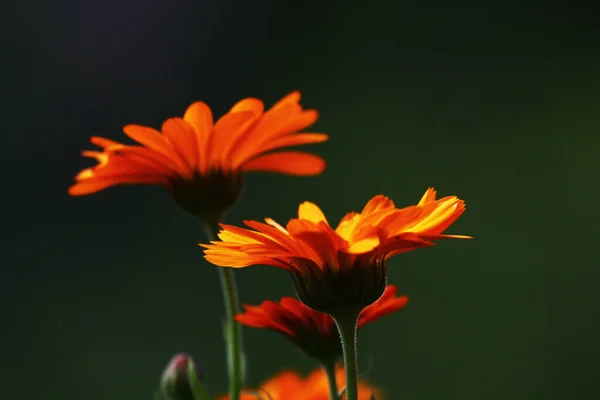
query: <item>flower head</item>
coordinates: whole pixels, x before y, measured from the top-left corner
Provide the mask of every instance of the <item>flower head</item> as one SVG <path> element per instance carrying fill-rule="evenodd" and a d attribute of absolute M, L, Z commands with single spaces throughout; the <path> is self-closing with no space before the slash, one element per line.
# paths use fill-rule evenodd
<path fill-rule="evenodd" d="M 436 200 L 436 191 L 430 187 L 417 205 L 398 209 L 390 199 L 379 194 L 369 201 L 360 213 L 351 212 L 344 217 L 335 229 L 331 227 L 322 211 L 314 203 L 304 202 L 299 206 L 298 217 L 290 220 L 285 228 L 268 218 L 262 223 L 255 221 L 243 221 L 251 230 L 223 224 L 218 240 L 205 245 L 205 259 L 218 266 L 239 268 L 254 265 L 268 265 L 286 269 L 292 276 L 300 300 L 309 307 L 336 317 L 340 313 L 358 315 L 361 310 L 376 301 L 384 292 L 387 276 L 387 260 L 392 256 L 419 248 L 433 246 L 435 240 L 454 238 L 471 238 L 467 236 L 449 235 L 442 234 L 465 210 L 464 202 L 453 195 Z"/>
<path fill-rule="evenodd" d="M 237 315 L 235 319 L 242 324 L 247 326 L 272 330 L 282 334 L 298 346 L 309 356 L 325 364 L 331 364 L 341 357 L 342 349 L 339 334 L 333 318 L 327 314 L 319 312 L 307 307 L 299 301 L 291 297 L 283 297 L 280 302 L 266 301 L 257 306 L 244 305 L 245 312 Z M 405 296 L 397 297 L 397 288 L 393 285 L 388 285 L 380 299 L 363 310 L 358 320 L 358 329 L 383 316 L 403 308 L 409 299 Z"/>
<path fill-rule="evenodd" d="M 213 116 L 210 107 L 202 102 L 195 102 L 188 107 L 182 118 L 169 118 L 164 122 L 160 131 L 140 125 L 127 125 L 123 129 L 127 136 L 139 144 L 133 145 L 123 144 L 99 137 L 92 137 L 91 142 L 100 147 L 102 151 L 84 151 L 82 155 L 98 160 L 98 165 L 83 170 L 75 177 L 76 183 L 69 188 L 69 193 L 76 196 L 90 194 L 118 184 L 155 184 L 170 188 L 176 201 L 187 211 L 196 215 L 222 213 L 236 201 L 241 189 L 241 173 L 249 171 L 268 171 L 293 175 L 313 175 L 321 173 L 325 166 L 324 160 L 317 156 L 302 152 L 271 152 L 285 147 L 327 141 L 327 135 L 316 133 L 297 133 L 314 123 L 318 116 L 316 110 L 303 110 L 299 103 L 300 92 L 292 92 L 265 112 L 262 101 L 254 98 L 243 99 L 233 106 L 229 112 L 213 123 Z"/>
<path fill-rule="evenodd" d="M 307 377 L 303 377 L 293 371 L 285 370 L 263 383 L 259 389 L 246 389 L 242 395 L 240 400 L 329 400 L 329 383 L 325 372 L 321 369 L 316 369 Z M 381 391 L 376 388 L 372 388 L 364 381 L 359 381 L 359 400 L 370 400 L 373 394 L 376 400 L 383 399 Z M 345 376 L 343 367 L 338 367 L 336 371 L 336 378 L 339 392 L 345 387 Z M 229 395 L 223 395 L 217 400 L 229 400 Z"/>

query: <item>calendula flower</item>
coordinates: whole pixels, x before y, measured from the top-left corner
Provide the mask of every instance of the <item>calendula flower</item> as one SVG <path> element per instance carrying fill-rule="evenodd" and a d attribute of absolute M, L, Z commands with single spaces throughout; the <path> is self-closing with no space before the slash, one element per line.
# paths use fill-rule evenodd
<path fill-rule="evenodd" d="M 262 100 L 247 98 L 238 102 L 223 116 L 214 123 L 210 107 L 201 101 L 190 105 L 181 118 L 169 118 L 162 125 L 161 131 L 141 125 L 128 125 L 123 128 L 125 134 L 140 145 L 129 145 L 98 137 L 92 137 L 91 142 L 100 147 L 102 151 L 84 151 L 82 155 L 98 160 L 98 165 L 83 170 L 75 177 L 76 183 L 69 188 L 69 194 L 76 196 L 90 194 L 119 184 L 152 184 L 165 186 L 171 190 L 176 201 L 187 211 L 196 215 L 211 215 L 222 213 L 236 201 L 241 189 L 241 173 L 251 171 L 267 171 L 292 175 L 313 175 L 321 173 L 325 166 L 324 159 L 308 153 L 295 151 L 272 151 L 291 146 L 327 141 L 327 135 L 318 133 L 297 133 L 314 123 L 318 117 L 317 110 L 303 110 L 299 103 L 300 93 L 294 92 L 286 96 L 265 112 Z"/>
<path fill-rule="evenodd" d="M 293 371 L 285 370 L 263 383 L 259 389 L 246 389 L 242 395 L 241 400 L 330 400 L 329 382 L 325 372 L 321 369 L 316 369 L 307 377 L 303 377 Z M 382 393 L 379 389 L 370 387 L 365 381 L 360 381 L 358 386 L 359 388 L 359 400 L 383 399 Z M 343 367 L 338 367 L 335 374 L 337 383 L 338 393 L 345 387 L 345 377 Z M 226 400 L 231 399 L 227 394 L 218 398 L 218 400 Z"/>
<path fill-rule="evenodd" d="M 329 314 L 336 318 L 339 314 L 359 316 L 360 311 L 377 300 L 384 292 L 387 276 L 387 260 L 392 256 L 419 248 L 433 246 L 435 240 L 454 238 L 463 240 L 469 236 L 447 235 L 442 233 L 465 211 L 464 201 L 452 195 L 436 200 L 436 191 L 430 187 L 417 205 L 398 209 L 390 199 L 381 195 L 376 196 L 368 202 L 360 213 L 351 212 L 344 217 L 335 229 L 330 226 L 325 216 L 318 206 L 307 201 L 299 206 L 298 217 L 290 220 L 285 228 L 268 218 L 262 223 L 255 221 L 243 221 L 251 230 L 223 224 L 217 240 L 205 246 L 205 259 L 218 266 L 239 268 L 254 265 L 270 265 L 289 271 L 294 281 L 298 296 L 303 303 L 315 310 Z"/>
<path fill-rule="evenodd" d="M 342 355 L 342 348 L 338 331 L 333 318 L 327 314 L 319 312 L 307 307 L 299 301 L 291 297 L 283 297 L 280 302 L 266 301 L 257 306 L 245 305 L 245 312 L 237 315 L 235 320 L 247 326 L 275 331 L 285 336 L 299 347 L 309 356 L 326 365 L 333 365 Z M 370 323 L 381 317 L 403 308 L 409 299 L 405 296 L 396 297 L 397 289 L 394 285 L 388 285 L 380 299 L 376 302 L 362 310 L 358 320 L 358 329 Z"/>

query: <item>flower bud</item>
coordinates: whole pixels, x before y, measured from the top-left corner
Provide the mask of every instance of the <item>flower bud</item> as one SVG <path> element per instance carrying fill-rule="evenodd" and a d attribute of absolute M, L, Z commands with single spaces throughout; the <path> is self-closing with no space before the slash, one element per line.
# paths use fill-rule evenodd
<path fill-rule="evenodd" d="M 189 372 L 190 364 L 195 365 L 190 356 L 184 353 L 179 353 L 173 357 L 165 369 L 160 381 L 160 389 L 163 397 L 167 400 L 193 400 L 195 399 L 189 379 Z M 203 379 L 201 373 L 197 372 L 197 378 L 200 383 Z"/>

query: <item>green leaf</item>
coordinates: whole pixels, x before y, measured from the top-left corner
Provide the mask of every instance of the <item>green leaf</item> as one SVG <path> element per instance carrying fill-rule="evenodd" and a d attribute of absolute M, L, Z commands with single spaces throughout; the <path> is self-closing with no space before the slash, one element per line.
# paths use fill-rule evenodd
<path fill-rule="evenodd" d="M 198 378 L 194 363 L 190 361 L 188 368 L 188 378 L 189 384 L 195 400 L 212 400 L 208 392 L 202 382 Z"/>

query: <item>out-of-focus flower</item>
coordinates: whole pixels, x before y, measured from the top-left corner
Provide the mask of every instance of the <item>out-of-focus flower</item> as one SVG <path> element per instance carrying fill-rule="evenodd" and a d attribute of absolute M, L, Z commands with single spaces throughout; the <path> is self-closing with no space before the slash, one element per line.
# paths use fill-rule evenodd
<path fill-rule="evenodd" d="M 241 400 L 329 400 L 329 382 L 325 373 L 322 369 L 316 369 L 307 377 L 303 377 L 293 371 L 285 370 L 263 383 L 259 389 L 246 389 L 242 396 Z M 360 381 L 358 390 L 359 400 L 371 400 L 373 395 L 376 400 L 382 400 L 383 396 L 381 391 L 368 385 L 366 381 Z M 338 367 L 336 371 L 336 376 L 338 392 L 344 388 L 345 384 L 345 375 L 343 367 Z M 229 400 L 229 395 L 223 395 L 217 400 Z"/>
<path fill-rule="evenodd" d="M 142 125 L 128 125 L 123 128 L 124 133 L 140 145 L 128 145 L 98 137 L 92 137 L 91 142 L 100 147 L 102 151 L 84 151 L 82 155 L 98 160 L 98 165 L 83 170 L 75 177 L 76 183 L 69 188 L 69 194 L 76 196 L 90 194 L 119 184 L 154 184 L 168 187 L 179 205 L 194 215 L 213 215 L 224 213 L 237 199 L 241 189 L 241 173 L 249 171 L 267 171 L 292 175 L 313 175 L 321 173 L 325 166 L 324 159 L 308 153 L 295 151 L 274 151 L 286 147 L 326 141 L 327 135 L 319 133 L 297 133 L 314 123 L 318 116 L 317 110 L 303 110 L 299 103 L 301 93 L 293 92 L 283 98 L 268 110 L 264 111 L 263 101 L 253 98 L 246 98 L 236 104 L 214 124 L 211 109 L 204 102 L 195 102 L 188 107 L 182 118 L 169 118 L 164 122 L 160 131 Z"/>
<path fill-rule="evenodd" d="M 299 206 L 298 217 L 290 220 L 285 228 L 268 218 L 262 223 L 255 221 L 244 221 L 252 230 L 221 224 L 222 229 L 218 235 L 220 240 L 201 245 L 205 250 L 205 259 L 218 266 L 239 268 L 254 265 L 267 265 L 283 268 L 291 273 L 299 299 L 312 309 L 329 314 L 336 318 L 341 314 L 358 316 L 362 309 L 376 301 L 385 291 L 387 275 L 387 260 L 392 256 L 419 248 L 433 246 L 436 239 L 468 239 L 468 236 L 442 234 L 465 210 L 464 202 L 453 195 L 436 200 L 436 191 L 429 187 L 417 205 L 398 209 L 390 199 L 381 195 L 375 196 L 366 204 L 361 213 L 352 212 L 346 215 L 335 229 L 331 227 L 320 208 L 313 203 L 305 202 Z"/>
<path fill-rule="evenodd" d="M 319 312 L 307 307 L 301 302 L 291 297 L 283 297 L 280 302 L 266 301 L 257 306 L 245 305 L 245 312 L 237 315 L 235 319 L 243 325 L 275 331 L 285 336 L 299 347 L 309 356 L 326 365 L 334 364 L 342 355 L 342 349 L 339 334 L 335 322 L 332 317 L 327 314 Z M 378 301 L 367 307 L 362 311 L 358 320 L 358 329 L 385 315 L 389 314 L 404 307 L 409 299 L 405 296 L 396 297 L 397 289 L 394 285 L 388 285 L 384 293 Z"/>

